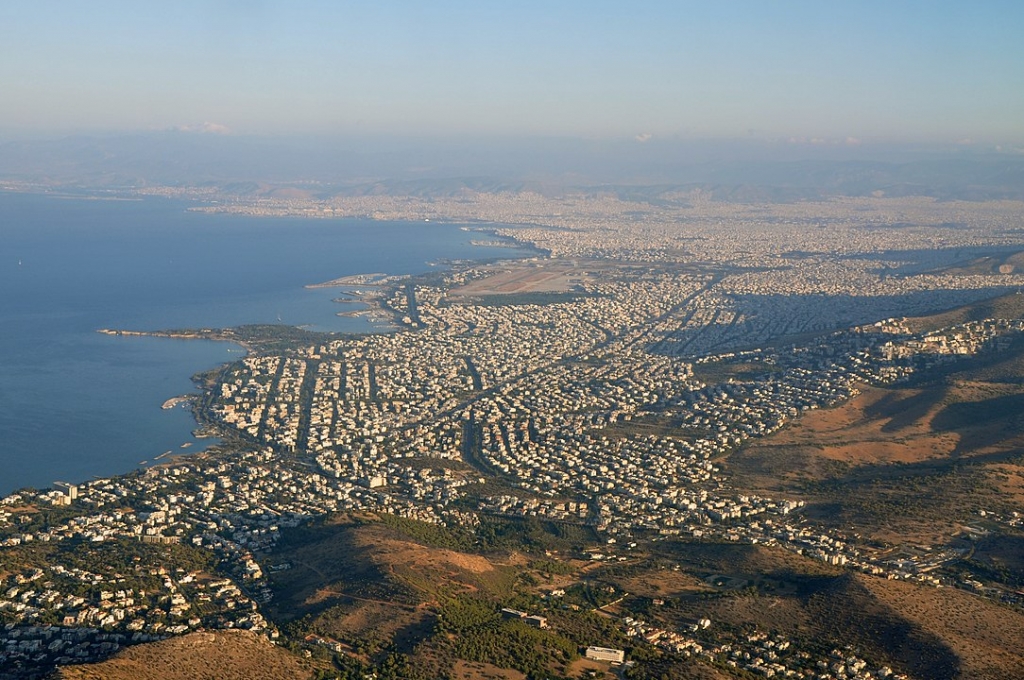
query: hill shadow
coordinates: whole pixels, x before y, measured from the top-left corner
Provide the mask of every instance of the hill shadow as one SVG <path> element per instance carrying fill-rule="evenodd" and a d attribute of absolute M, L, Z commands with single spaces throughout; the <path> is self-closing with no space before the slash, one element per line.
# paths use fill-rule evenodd
<path fill-rule="evenodd" d="M 946 324 L 937 319 L 936 328 L 973 319 L 989 318 L 1006 307 L 997 301 L 1016 291 L 1015 285 L 988 289 L 916 291 L 902 295 L 870 296 L 811 294 L 746 294 L 733 296 L 733 304 L 715 313 L 727 312 L 730 316 L 728 323 L 710 323 L 702 326 L 673 330 L 647 344 L 647 352 L 669 356 L 698 356 L 711 353 L 805 343 L 816 337 L 893 317 L 919 317 L 937 315 L 959 308 L 966 308 L 963 319 L 951 320 Z M 683 316 L 680 320 L 687 323 L 691 317 Z"/>

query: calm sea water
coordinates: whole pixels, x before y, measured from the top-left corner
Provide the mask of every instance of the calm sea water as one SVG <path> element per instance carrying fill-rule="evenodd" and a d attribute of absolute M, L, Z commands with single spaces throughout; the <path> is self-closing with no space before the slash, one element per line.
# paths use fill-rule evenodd
<path fill-rule="evenodd" d="M 307 289 L 303 286 L 357 273 L 421 273 L 439 259 L 479 259 L 520 255 L 521 251 L 470 245 L 473 234 L 445 224 L 245 217 L 188 213 L 182 203 L 168 200 L 118 201 L 71 199 L 0 192 L 0 496 L 23 486 L 45 487 L 57 480 L 74 482 L 126 472 L 166 451 L 182 452 L 200 450 L 205 443 L 191 436 L 195 423 L 187 409 L 160 409 L 167 398 L 194 391 L 190 375 L 239 358 L 239 348 L 227 343 L 105 336 L 95 332 L 102 327 L 142 330 L 199 327 L 225 327 L 248 323 L 282 323 L 351 332 L 373 330 L 365 319 L 338 317 L 337 289 Z"/>

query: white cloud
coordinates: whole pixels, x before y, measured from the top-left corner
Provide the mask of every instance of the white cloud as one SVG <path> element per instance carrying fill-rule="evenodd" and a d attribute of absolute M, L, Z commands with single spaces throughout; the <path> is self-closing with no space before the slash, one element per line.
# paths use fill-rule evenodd
<path fill-rule="evenodd" d="M 178 131 L 205 134 L 230 134 L 231 130 L 226 126 L 221 124 L 210 122 L 202 122 L 204 123 L 179 126 L 176 128 Z"/>

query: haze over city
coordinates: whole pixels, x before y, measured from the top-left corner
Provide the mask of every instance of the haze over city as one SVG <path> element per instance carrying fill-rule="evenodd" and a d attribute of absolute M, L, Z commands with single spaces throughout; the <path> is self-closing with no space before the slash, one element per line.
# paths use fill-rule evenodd
<path fill-rule="evenodd" d="M 84 4 L 46 1 L 0 6 L 0 131 L 6 138 L 174 129 L 252 135 L 538 136 L 630 139 L 651 144 L 667 138 L 752 138 L 840 144 L 885 141 L 1012 145 L 1024 142 L 1024 48 L 1019 38 L 1024 6 L 1017 2 L 719 2 L 523 2 L 500 4 L 465 2 L 181 2 L 170 4 L 105 1 Z"/>

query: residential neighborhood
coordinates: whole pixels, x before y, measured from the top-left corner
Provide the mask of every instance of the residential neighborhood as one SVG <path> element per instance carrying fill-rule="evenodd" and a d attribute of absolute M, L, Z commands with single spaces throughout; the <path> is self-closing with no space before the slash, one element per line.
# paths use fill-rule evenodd
<path fill-rule="evenodd" d="M 942 569 L 963 553 L 943 545 L 908 552 L 819 525 L 806 517 L 800 496 L 766 497 L 736 487 L 723 460 L 749 442 L 772 436 L 809 412 L 844 404 L 868 386 L 892 386 L 964 357 L 992 355 L 1020 341 L 1022 318 L 977 318 L 923 331 L 913 328 L 912 317 L 1020 290 L 1024 276 L 1015 269 L 958 271 L 932 247 L 938 243 L 982 257 L 1019 242 L 1019 231 L 990 229 L 999 214 L 969 214 L 973 229 L 945 227 L 934 205 L 912 202 L 889 223 L 921 218 L 921 227 L 899 233 L 883 227 L 876 202 L 867 228 L 850 215 L 827 224 L 810 224 L 801 206 L 784 206 L 762 223 L 751 214 L 726 224 L 713 208 L 695 208 L 685 232 L 653 219 L 617 224 L 615 210 L 582 229 L 589 216 L 549 218 L 550 227 L 537 227 L 520 199 L 516 214 L 492 210 L 488 215 L 512 223 L 490 231 L 546 254 L 525 260 L 454 266 L 425 278 L 366 279 L 358 287 L 382 286 L 368 300 L 394 324 L 374 334 L 324 337 L 277 352 L 254 350 L 218 371 L 202 396 L 191 399 L 201 424 L 227 441 L 209 452 L 178 457 L 124 476 L 18 491 L 0 500 L 0 549 L 59 544 L 160 545 L 212 555 L 216 562 L 188 570 L 145 564 L 88 568 L 60 562 L 13 571 L 0 584 L 0 664 L 66 664 L 104 658 L 123 646 L 209 628 L 244 628 L 276 638 L 280 633 L 260 609 L 274 598 L 267 575 L 291 567 L 266 558 L 284 530 L 336 513 L 375 512 L 443 526 L 472 526 L 484 517 L 534 518 L 591 527 L 606 541 L 577 557 L 594 562 L 630 561 L 632 545 L 682 536 L 691 540 L 771 546 L 874 577 L 961 589 L 1005 603 L 1017 604 L 1021 596 Z M 768 632 L 751 635 L 744 645 L 713 643 L 713 622 L 698 621 L 692 631 L 665 630 L 624 617 L 622 632 L 677 654 L 698 656 L 766 677 L 863 678 L 901 677 L 844 649 L 818 656 Z M 552 266 L 565 281 L 555 290 L 532 291 L 530 281 L 553 280 Z M 622 663 L 621 650 L 586 651 L 591 658 Z M 544 616 L 511 610 L 537 629 L 549 628 Z M 1018 524 L 1019 516 L 990 515 L 984 521 Z M 441 202 L 431 219 L 454 208 Z"/>

